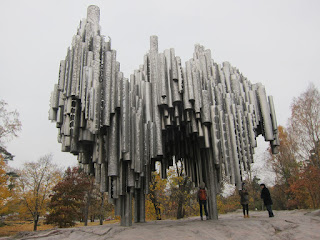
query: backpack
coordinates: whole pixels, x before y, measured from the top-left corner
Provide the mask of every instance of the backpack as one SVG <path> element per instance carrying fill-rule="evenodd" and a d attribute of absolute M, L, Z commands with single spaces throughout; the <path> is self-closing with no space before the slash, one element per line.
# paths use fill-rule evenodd
<path fill-rule="evenodd" d="M 200 189 L 199 192 L 199 200 L 207 200 L 206 197 L 206 190 L 204 189 Z"/>

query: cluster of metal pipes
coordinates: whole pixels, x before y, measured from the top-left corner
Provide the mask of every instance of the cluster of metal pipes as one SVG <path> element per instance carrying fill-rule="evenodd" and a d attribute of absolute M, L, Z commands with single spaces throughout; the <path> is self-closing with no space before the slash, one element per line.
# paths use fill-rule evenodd
<path fill-rule="evenodd" d="M 121 216 L 121 225 L 129 227 L 132 223 L 132 201 L 134 197 L 134 222 L 145 222 L 145 194 L 149 194 L 149 184 L 151 180 L 151 172 L 156 170 L 156 162 L 161 162 L 160 173 L 165 179 L 168 168 L 176 161 L 181 161 L 186 173 L 197 186 L 202 182 L 206 184 L 208 196 L 209 219 L 218 219 L 216 197 L 223 174 L 227 177 L 241 189 L 242 172 L 250 169 L 253 158 L 254 149 L 257 145 L 256 137 L 261 134 L 270 142 L 273 153 L 276 153 L 279 145 L 276 118 L 272 97 L 266 97 L 265 88 L 260 84 L 253 84 L 226 61 L 220 66 L 212 60 L 210 50 L 196 44 L 193 57 L 183 65 L 180 58 L 175 55 L 174 49 L 165 50 L 162 54 L 158 50 L 158 39 L 153 35 L 150 40 L 150 50 L 144 57 L 142 65 L 127 79 L 120 70 L 120 63 L 116 61 L 116 51 L 111 49 L 111 42 L 101 35 L 99 23 L 100 11 L 97 6 L 89 6 L 86 19 L 82 20 L 65 59 L 60 62 L 59 82 L 54 87 L 48 119 L 55 121 L 59 131 L 58 140 L 62 145 L 62 150 L 78 156 L 79 162 L 87 172 L 95 176 L 96 181 L 100 186 L 102 192 L 108 192 L 109 198 L 115 205 L 115 214 Z"/>

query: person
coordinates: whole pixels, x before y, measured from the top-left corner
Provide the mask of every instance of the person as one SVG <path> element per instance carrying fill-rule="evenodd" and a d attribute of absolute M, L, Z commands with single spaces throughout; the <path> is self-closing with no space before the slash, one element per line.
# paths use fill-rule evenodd
<path fill-rule="evenodd" d="M 272 209 L 272 204 L 273 204 L 270 193 L 268 189 L 265 185 L 266 184 L 260 184 L 261 190 L 262 188 L 261 193 L 261 199 L 263 199 L 264 204 L 266 207 L 269 214 L 269 217 L 274 217 L 274 215 Z"/>
<path fill-rule="evenodd" d="M 203 219 L 202 205 L 204 208 L 205 213 L 206 217 L 206 220 L 208 220 L 208 213 L 206 204 L 207 198 L 207 194 L 205 188 L 205 184 L 206 183 L 202 182 L 199 187 L 201 188 L 198 191 L 198 200 L 200 207 L 200 216 L 202 221 Z"/>
<path fill-rule="evenodd" d="M 239 191 L 240 198 L 240 202 L 243 208 L 243 212 L 244 218 L 249 218 L 249 206 L 248 208 L 249 200 L 249 194 L 245 187 L 245 183 L 242 183 L 242 190 Z"/>

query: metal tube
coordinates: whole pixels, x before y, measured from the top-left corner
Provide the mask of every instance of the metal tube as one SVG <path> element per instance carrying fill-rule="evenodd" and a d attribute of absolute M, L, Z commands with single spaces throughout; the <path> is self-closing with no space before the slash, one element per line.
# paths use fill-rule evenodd
<path fill-rule="evenodd" d="M 264 86 L 260 85 L 258 86 L 257 95 L 259 100 L 259 104 L 262 117 L 264 132 L 265 141 L 266 140 L 270 141 L 274 140 L 273 130 L 272 125 L 270 114 L 270 110 L 269 105 L 267 101 L 265 90 Z"/>
<path fill-rule="evenodd" d="M 102 117 L 102 124 L 105 126 L 110 126 L 110 122 L 111 102 L 111 94 L 112 74 L 112 52 L 106 50 L 104 60 L 105 60 L 104 64 L 103 85 L 103 101 L 104 101 Z"/>
<path fill-rule="evenodd" d="M 272 96 L 267 102 L 265 90 L 261 84 L 252 84 L 235 68 L 225 61 L 222 67 L 211 60 L 211 51 L 197 44 L 192 58 L 186 62 L 185 67 L 181 66 L 181 59 L 175 56 L 174 49 L 166 50 L 162 53 L 158 53 L 158 36 L 150 36 L 150 51 L 144 56 L 143 63 L 130 77 L 130 81 L 124 77 L 120 70 L 120 63 L 116 61 L 116 51 L 111 49 L 111 40 L 105 41 L 99 25 L 100 12 L 97 6 L 89 6 L 86 20 L 81 21 L 80 26 L 65 59 L 60 61 L 59 76 L 50 100 L 49 119 L 56 122 L 58 130 L 58 140 L 62 145 L 62 150 L 78 155 L 78 161 L 86 173 L 95 175 L 95 181 L 100 184 L 100 192 L 108 192 L 110 202 L 116 204 L 115 215 L 121 215 L 121 226 L 128 226 L 132 225 L 132 199 L 133 193 L 135 198 L 135 221 L 145 222 L 145 194 L 149 194 L 149 185 L 151 178 L 151 171 L 155 170 L 155 162 L 161 161 L 161 176 L 166 179 L 169 167 L 173 165 L 173 158 L 183 161 L 186 173 L 197 186 L 203 181 L 207 183 L 208 191 L 208 205 L 211 219 L 217 219 L 217 208 L 216 195 L 219 191 L 223 169 L 225 175 L 240 188 L 242 170 L 250 170 L 257 136 L 263 134 L 266 140 L 270 141 L 272 152 L 277 154 L 279 141 L 274 105 Z"/>
<path fill-rule="evenodd" d="M 119 158 L 118 153 L 119 155 L 118 146 L 119 148 L 118 139 L 118 114 L 114 114 L 111 118 L 111 122 L 109 140 L 109 146 L 108 163 L 108 175 L 109 177 L 114 176 L 118 176 L 119 172 L 119 168 L 118 170 L 119 164 Z"/>

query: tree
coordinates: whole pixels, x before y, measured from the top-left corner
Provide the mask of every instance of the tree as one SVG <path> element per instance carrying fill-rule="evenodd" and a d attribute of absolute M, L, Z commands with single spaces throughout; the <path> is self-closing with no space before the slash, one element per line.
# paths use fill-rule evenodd
<path fill-rule="evenodd" d="M 292 192 L 289 190 L 291 182 L 298 176 L 299 170 L 300 165 L 297 160 L 297 153 L 298 149 L 297 145 L 288 131 L 282 126 L 278 126 L 279 137 L 280 143 L 279 149 L 279 153 L 275 155 L 272 154 L 270 149 L 269 151 L 270 155 L 269 156 L 268 162 L 271 163 L 272 168 L 276 176 L 275 185 L 273 189 L 273 193 L 275 205 L 275 208 L 284 209 L 295 208 L 292 204 L 287 205 L 292 196 Z"/>
<path fill-rule="evenodd" d="M 9 187 L 8 186 L 8 178 L 9 178 L 6 173 L 6 165 L 4 161 L 4 159 L 0 154 L 0 215 L 1 215 L 5 214 L 8 210 L 7 199 L 11 196 Z"/>
<path fill-rule="evenodd" d="M 298 175 L 298 176 L 291 184 L 289 189 L 292 194 L 292 198 L 290 200 L 289 204 L 290 204 L 299 208 L 311 208 L 316 209 L 320 207 L 320 184 L 319 186 L 320 178 L 320 169 L 316 167 L 311 165 L 306 165 L 303 169 Z"/>
<path fill-rule="evenodd" d="M 289 131 L 292 137 L 295 141 L 296 146 L 298 151 L 299 159 L 303 161 L 310 159 L 310 164 L 311 164 L 320 168 L 320 163 L 319 154 L 315 158 L 311 158 L 311 151 L 316 149 L 317 150 L 319 149 L 320 135 L 320 92 L 316 89 L 314 85 L 310 85 L 306 92 L 302 93 L 299 97 L 294 99 L 291 108 L 292 112 L 290 120 Z"/>
<path fill-rule="evenodd" d="M 186 213 L 186 209 L 188 206 L 192 206 L 191 202 L 196 202 L 196 190 L 195 190 L 191 181 L 189 177 L 186 176 L 184 172 L 183 163 L 180 161 L 176 161 L 175 164 L 175 168 L 173 171 L 169 171 L 169 176 L 170 174 L 169 180 L 170 202 L 172 205 L 176 205 L 172 208 L 176 213 L 176 218 L 179 219 L 184 217 Z M 194 208 L 191 210 L 195 210 Z"/>
<path fill-rule="evenodd" d="M 167 184 L 167 180 L 165 179 L 161 179 L 160 174 L 157 172 L 152 172 L 151 177 L 150 192 L 147 197 L 146 204 L 146 214 L 147 218 L 152 219 L 156 218 L 157 220 L 161 220 L 162 213 L 163 207 L 164 204 L 167 199 L 167 194 L 166 196 L 165 189 Z"/>
<path fill-rule="evenodd" d="M 320 175 L 320 103 L 320 92 L 316 89 L 314 85 L 310 85 L 307 90 L 296 99 L 295 98 L 292 107 L 292 115 L 290 119 L 290 130 L 298 150 L 297 152 L 299 155 L 301 163 L 301 167 L 299 173 L 294 179 L 293 177 L 290 187 L 290 191 L 293 196 L 291 203 L 295 204 L 299 207 L 317 208 L 320 204 L 320 189 L 319 185 Z"/>
<path fill-rule="evenodd" d="M 223 195 L 218 195 L 217 198 L 218 211 L 221 215 L 221 213 L 226 213 L 234 211 L 240 208 L 240 199 L 239 194 L 237 189 L 235 189 L 231 196 L 225 197 L 221 196 Z"/>
<path fill-rule="evenodd" d="M 53 187 L 61 178 L 61 172 L 59 168 L 55 165 L 51 163 L 52 155 L 45 155 L 35 162 L 31 162 L 25 163 L 23 169 L 17 171 L 19 177 L 17 180 L 17 185 L 19 193 L 23 206 L 29 215 L 30 214 L 32 216 L 34 223 L 34 231 L 38 230 L 37 229 L 38 221 L 40 216 L 45 214 L 47 210 L 47 205 L 51 191 Z"/>
<path fill-rule="evenodd" d="M 16 189 L 16 183 L 17 179 L 19 176 L 13 171 L 9 168 L 3 158 L 0 155 L 0 216 L 3 215 L 7 215 L 15 213 L 17 213 L 19 208 L 20 202 Z"/>
<path fill-rule="evenodd" d="M 297 146 L 285 128 L 281 126 L 278 126 L 279 137 L 280 143 L 279 149 L 279 153 L 273 156 L 270 150 L 270 158 L 269 160 L 272 165 L 272 168 L 276 175 L 277 183 L 286 185 L 287 187 L 289 184 L 289 179 L 298 173 L 299 165 L 296 159 Z"/>
<path fill-rule="evenodd" d="M 320 189 L 318 184 L 320 172 L 320 150 L 319 146 L 320 140 L 320 94 L 314 85 L 310 85 L 306 91 L 297 98 L 294 98 L 291 108 L 291 116 L 289 119 L 289 125 L 287 129 L 281 126 L 278 127 L 280 143 L 279 154 L 270 156 L 269 160 L 272 165 L 273 169 L 276 174 L 276 184 L 272 190 L 275 206 L 282 209 L 305 208 L 315 207 L 319 206 L 319 195 Z"/>
<path fill-rule="evenodd" d="M 96 202 L 96 204 L 95 211 L 99 211 L 98 215 L 99 217 L 100 225 L 103 225 L 103 221 L 105 217 L 108 217 L 108 220 L 111 220 L 111 218 L 114 218 L 115 211 L 114 206 L 113 204 L 108 202 L 108 198 L 106 198 L 107 193 L 101 192 L 100 193 L 98 199 Z M 100 190 L 100 186 L 96 188 Z"/>
<path fill-rule="evenodd" d="M 257 175 L 253 175 L 250 170 L 249 172 L 248 170 L 248 176 L 246 180 L 245 181 L 245 187 L 247 190 L 249 194 L 249 208 L 253 210 L 257 209 L 261 209 L 262 203 L 261 205 L 261 200 L 260 196 L 261 190 L 259 182 L 260 182 L 260 178 L 257 177 Z M 238 194 L 239 201 L 240 203 L 240 196 L 238 191 L 237 190 Z"/>
<path fill-rule="evenodd" d="M 98 189 L 98 184 L 95 184 L 92 192 L 91 195 L 90 205 L 88 210 L 90 221 L 93 222 L 95 221 L 96 217 L 98 217 L 100 221 L 100 225 L 103 225 L 103 221 L 104 203 L 104 194 L 99 191 L 101 189 Z"/>
<path fill-rule="evenodd" d="M 5 142 L 6 142 L 12 139 L 12 137 L 17 137 L 18 132 L 21 130 L 21 123 L 19 119 L 19 114 L 16 110 L 12 111 L 7 110 L 7 105 L 8 105 L 4 100 L 0 100 L 0 153 L 6 161 L 7 160 L 12 160 L 13 158 L 12 154 L 11 154 L 6 150 L 4 146 Z"/>
<path fill-rule="evenodd" d="M 87 189 L 90 187 L 90 180 L 88 176 L 82 170 L 77 167 L 72 168 L 68 168 L 65 172 L 63 179 L 58 183 L 57 183 L 53 189 L 53 193 L 51 197 L 49 205 L 50 213 L 46 217 L 46 221 L 47 223 L 56 225 L 60 227 L 69 227 L 75 225 L 75 221 L 83 216 L 82 211 L 85 205 L 85 197 Z"/>
<path fill-rule="evenodd" d="M 94 195 L 94 191 L 96 193 L 97 188 L 95 186 L 95 181 L 93 176 L 86 175 L 83 183 L 85 185 L 83 190 L 84 190 L 85 197 L 84 200 L 83 212 L 84 222 L 84 226 L 87 226 L 88 222 L 90 206 L 95 204 L 95 201 L 96 199 Z"/>
<path fill-rule="evenodd" d="M 4 145 L 7 141 L 11 140 L 12 137 L 16 137 L 18 133 L 21 129 L 21 123 L 19 119 L 19 114 L 16 110 L 14 111 L 10 111 L 6 108 L 8 104 L 4 101 L 0 99 L 0 215 L 8 213 L 9 209 L 9 201 L 12 196 L 11 191 L 13 186 L 8 182 L 10 179 L 10 173 L 7 172 L 7 160 L 13 160 L 13 155 L 7 151 Z"/>

